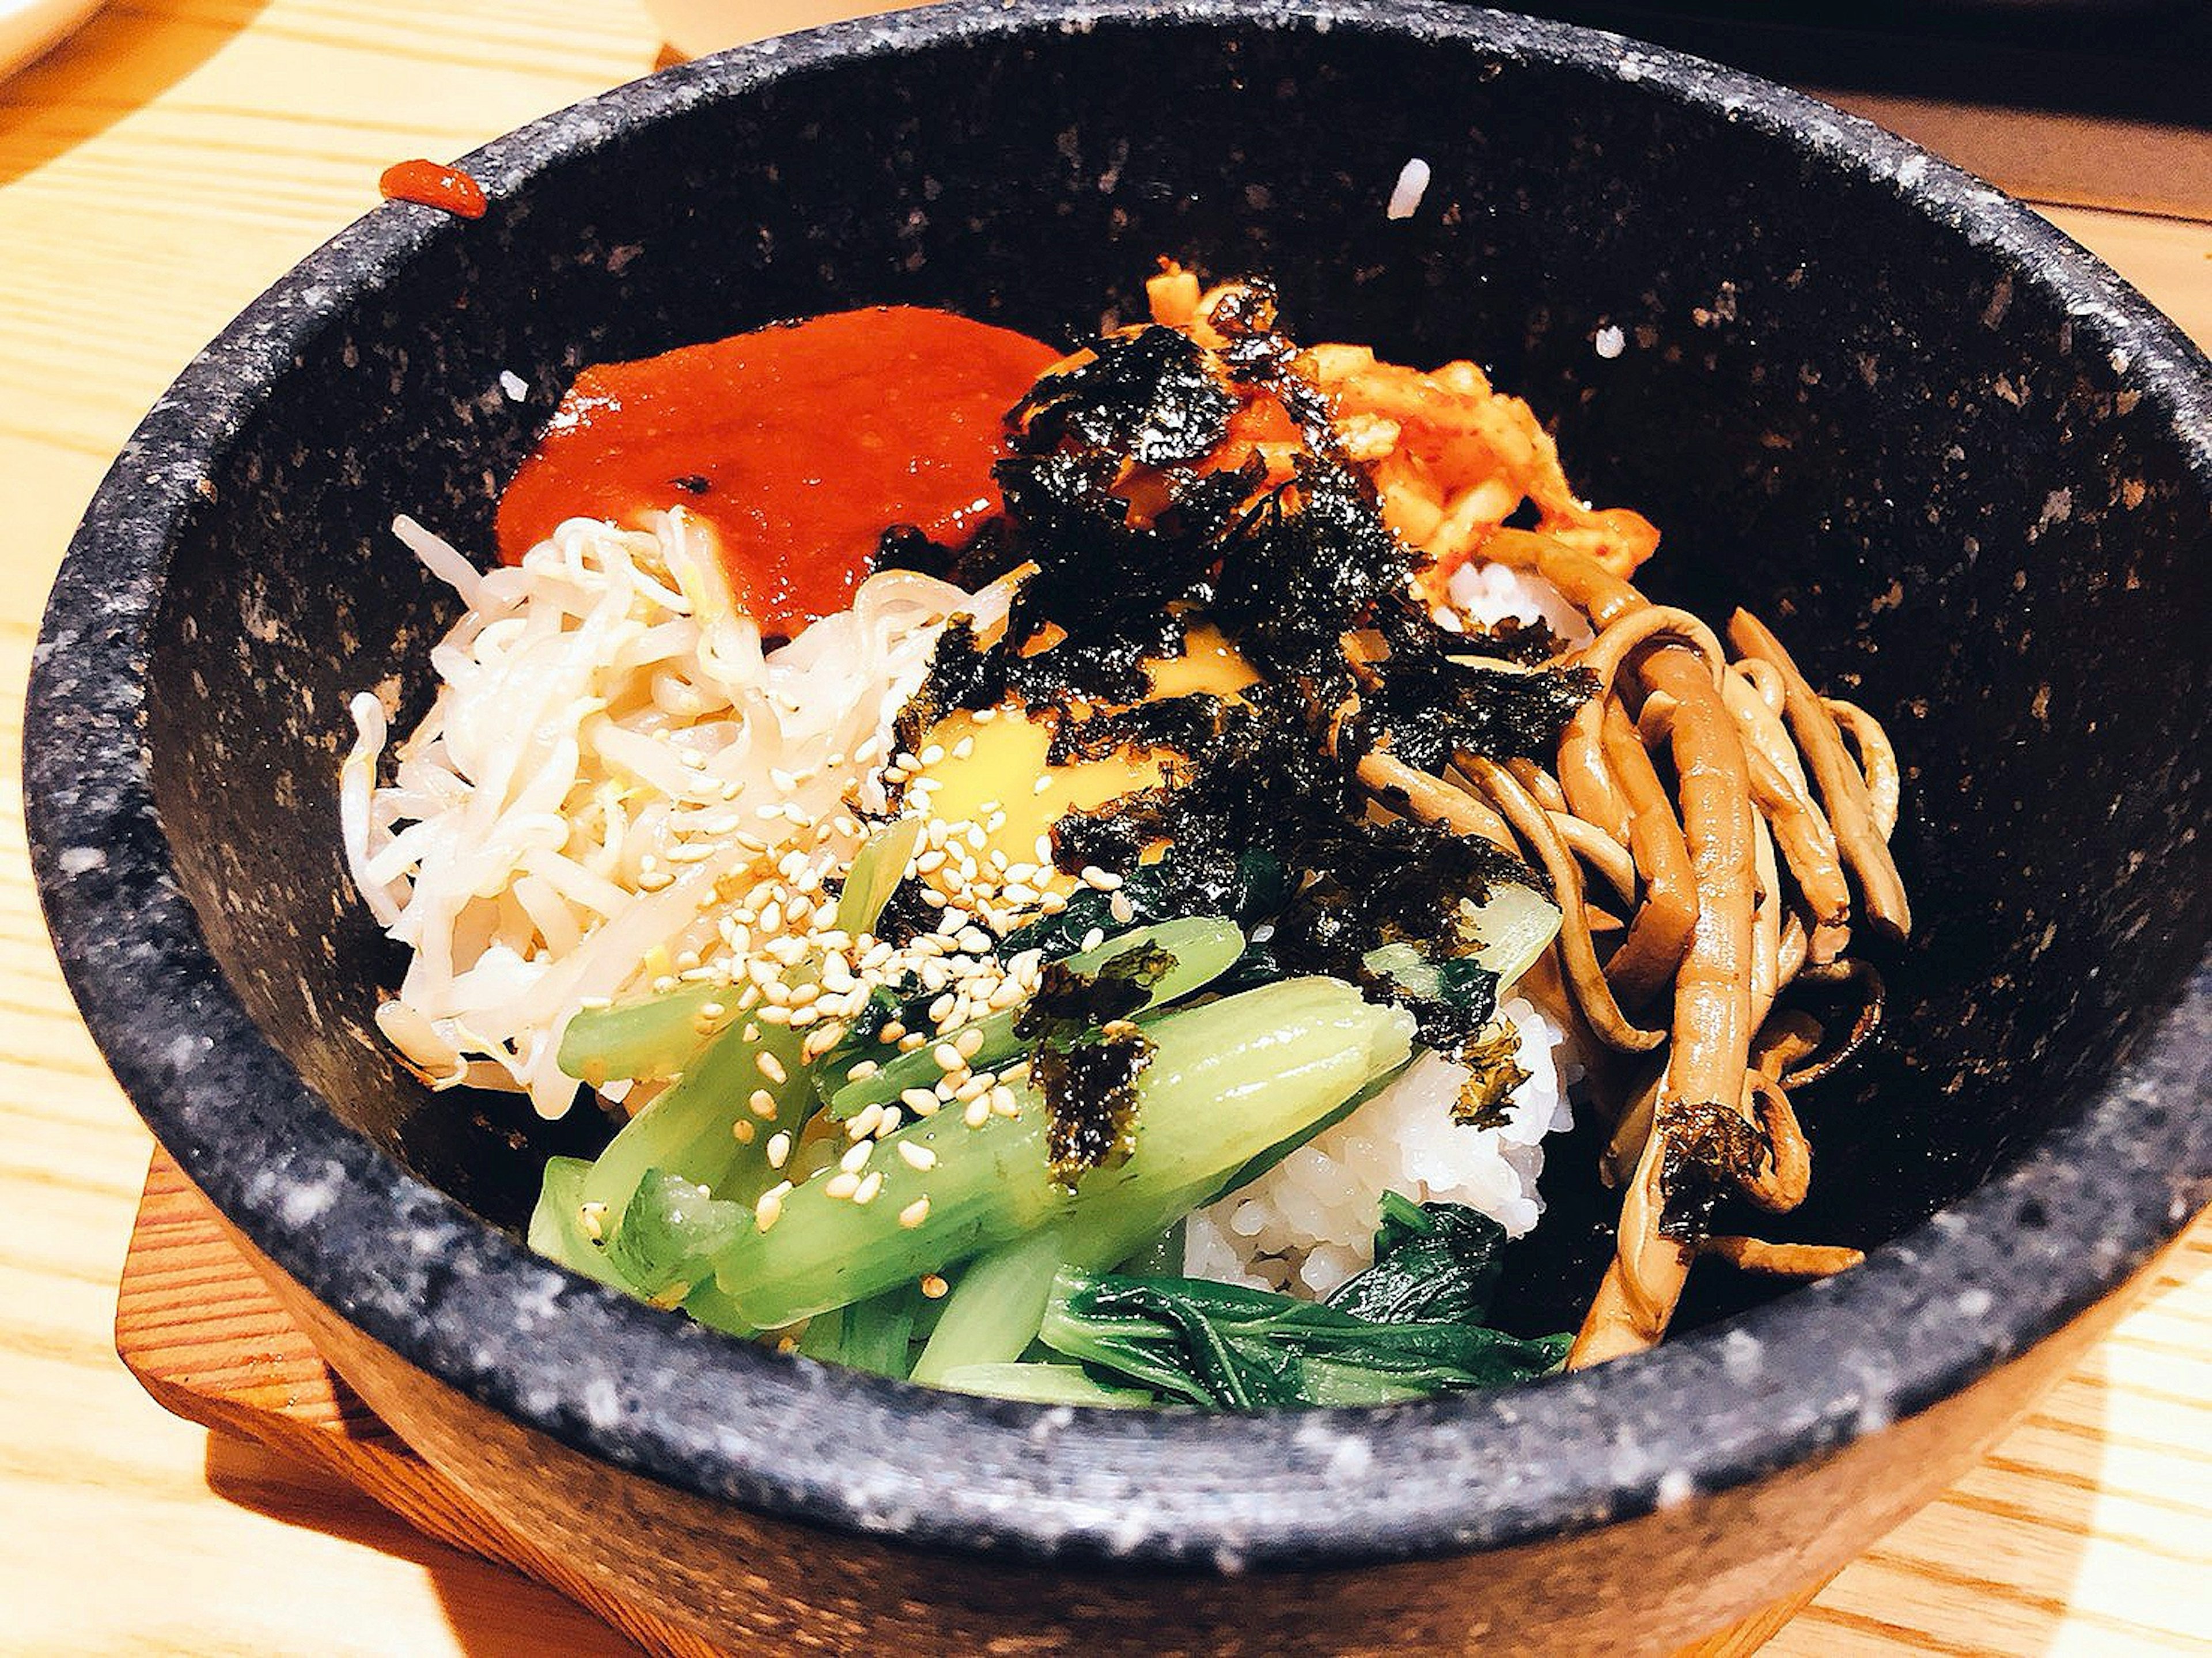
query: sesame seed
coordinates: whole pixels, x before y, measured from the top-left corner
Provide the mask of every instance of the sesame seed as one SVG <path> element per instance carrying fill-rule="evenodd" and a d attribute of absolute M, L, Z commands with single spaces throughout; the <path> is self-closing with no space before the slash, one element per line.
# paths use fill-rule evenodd
<path fill-rule="evenodd" d="M 1039 775 L 1033 786 L 1033 794 L 1039 796 L 1045 794 L 1051 788 L 1053 780 L 1049 775 Z"/>
<path fill-rule="evenodd" d="M 788 1082 L 788 1074 L 783 1064 L 772 1052 L 763 1049 L 756 1055 L 756 1066 L 758 1071 L 772 1083 L 781 1086 Z"/>
<path fill-rule="evenodd" d="M 848 1139 L 858 1141 L 869 1138 L 880 1123 L 884 1109 L 880 1103 L 870 1103 L 845 1126 Z"/>
<path fill-rule="evenodd" d="M 771 1169 L 781 1169 L 787 1161 L 792 1147 L 792 1137 L 787 1133 L 780 1132 L 771 1137 L 766 1146 L 766 1158 Z"/>
<path fill-rule="evenodd" d="M 775 1097 L 767 1089 L 755 1089 L 748 1097 L 748 1108 L 757 1116 L 765 1121 L 775 1121 L 778 1115 L 778 1105 Z"/>
<path fill-rule="evenodd" d="M 920 1287 L 924 1297 L 928 1299 L 940 1299 L 949 1292 L 950 1284 L 941 1275 L 932 1273 L 924 1276 L 921 1280 Z"/>
<path fill-rule="evenodd" d="M 934 1166 L 938 1160 L 936 1153 L 929 1148 L 915 1142 L 902 1142 L 898 1146 L 899 1156 L 911 1167 L 919 1171 L 926 1171 Z"/>
<path fill-rule="evenodd" d="M 878 1063 L 872 1060 L 862 1060 L 850 1066 L 845 1073 L 848 1083 L 866 1080 L 877 1075 L 880 1068 Z"/>
<path fill-rule="evenodd" d="M 757 1130 L 754 1123 L 741 1118 L 733 1122 L 732 1130 L 733 1137 L 738 1144 L 749 1145 L 753 1143 L 757 1134 Z"/>
<path fill-rule="evenodd" d="M 1109 906 L 1109 914 L 1116 922 L 1126 925 L 1133 920 L 1134 911 L 1133 904 L 1126 893 L 1117 891 L 1114 895 Z"/>
<path fill-rule="evenodd" d="M 578 1212 L 580 1226 L 593 1242 L 600 1241 L 604 1236 L 603 1218 L 608 1212 L 608 1206 L 602 1202 L 592 1201 L 581 1204 Z"/>
<path fill-rule="evenodd" d="M 844 1172 L 857 1175 L 865 1169 L 873 1149 L 872 1141 L 863 1140 L 849 1148 L 841 1158 L 839 1166 Z"/>
<path fill-rule="evenodd" d="M 939 1102 L 933 1090 L 910 1087 L 901 1093 L 900 1099 L 906 1107 L 922 1115 L 933 1114 L 939 1108 Z"/>
<path fill-rule="evenodd" d="M 981 1029 L 971 1027 L 960 1034 L 951 1044 L 958 1056 L 964 1060 L 972 1059 L 980 1050 L 984 1042 L 984 1033 Z"/>
<path fill-rule="evenodd" d="M 955 1045 L 949 1042 L 940 1042 L 932 1049 L 932 1058 L 941 1071 L 950 1073 L 966 1069 L 966 1060 Z"/>
<path fill-rule="evenodd" d="M 762 1194 L 756 1203 L 755 1212 L 757 1230 L 763 1233 L 771 1229 L 781 1217 L 784 1195 L 792 1189 L 788 1181 L 780 1183 Z"/>
<path fill-rule="evenodd" d="M 946 756 L 946 751 L 941 744 L 931 744 L 923 749 L 918 757 L 921 766 L 928 767 L 940 763 Z"/>
<path fill-rule="evenodd" d="M 830 1178 L 823 1188 L 826 1196 L 833 1199 L 842 1199 L 852 1198 L 860 1183 L 858 1176 L 848 1170 Z"/>
<path fill-rule="evenodd" d="M 990 1114 L 989 1102 L 986 1099 L 979 1098 L 968 1103 L 963 1114 L 963 1124 L 970 1129 L 981 1129 L 988 1120 Z"/>
<path fill-rule="evenodd" d="M 873 1171 L 861 1180 L 852 1195 L 852 1200 L 857 1205 L 864 1206 L 872 1202 L 882 1189 L 884 1180 L 883 1171 Z"/>
<path fill-rule="evenodd" d="M 901 1227 L 910 1230 L 918 1228 L 924 1224 L 929 1212 L 930 1199 L 926 1194 L 918 1198 L 900 1212 L 898 1220 Z"/>
<path fill-rule="evenodd" d="M 1085 932 L 1079 946 L 1079 952 L 1086 952 L 1096 948 L 1104 941 L 1105 934 L 1103 927 L 1094 926 Z"/>
<path fill-rule="evenodd" d="M 963 737 L 951 749 L 951 757 L 960 760 L 969 759 L 974 754 L 975 746 L 975 739 L 971 737 Z"/>

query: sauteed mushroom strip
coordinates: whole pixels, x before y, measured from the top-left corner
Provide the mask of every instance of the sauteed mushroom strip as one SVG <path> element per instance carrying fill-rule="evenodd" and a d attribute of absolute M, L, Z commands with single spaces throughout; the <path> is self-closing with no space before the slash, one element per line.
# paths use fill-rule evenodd
<path fill-rule="evenodd" d="M 1668 1117 L 1677 1106 L 1714 1103 L 1747 1111 L 1756 851 L 1753 815 L 1744 750 L 1705 660 L 1690 651 L 1673 647 L 1653 652 L 1640 669 L 1647 685 L 1674 697 L 1679 705 L 1671 738 L 1699 909 L 1688 950 L 1678 972 L 1673 1037 L 1664 1088 L 1624 1202 L 1616 1252 L 1566 1362 L 1576 1369 L 1653 1345 L 1662 1337 L 1686 1278 L 1689 1253 L 1663 1233 Z"/>
<path fill-rule="evenodd" d="M 1540 862 L 1553 887 L 1564 916 L 1557 944 L 1569 989 L 1590 1029 L 1608 1046 L 1628 1052 L 1648 1052 L 1667 1039 L 1664 1030 L 1640 1029 L 1629 1019 L 1615 1000 L 1597 958 L 1583 902 L 1580 871 L 1573 855 L 1540 805 L 1501 764 L 1480 756 L 1462 755 L 1460 767 Z"/>
<path fill-rule="evenodd" d="M 1858 762 L 1866 781 L 1870 809 L 1875 825 L 1886 841 L 1893 835 L 1899 811 L 1901 777 L 1894 750 L 1881 724 L 1862 708 L 1842 699 L 1823 698 L 1824 705 L 1857 750 Z"/>
<path fill-rule="evenodd" d="M 1603 689 L 1576 709 L 1561 736 L 1558 756 L 1559 780 L 1571 811 L 1617 841 L 1631 841 L 1632 811 L 1619 790 L 1604 751 L 1602 733 L 1607 693 Z"/>
<path fill-rule="evenodd" d="M 1875 813 L 1867 780 L 1845 748 L 1835 719 L 1771 632 L 1747 612 L 1739 610 L 1729 622 L 1729 638 L 1743 654 L 1768 662 L 1782 675 L 1785 693 L 1785 718 L 1802 748 L 1826 805 L 1842 853 L 1859 880 L 1869 914 L 1890 938 L 1899 940 L 1910 932 L 1910 904 Z"/>
<path fill-rule="evenodd" d="M 1844 1246 L 1779 1243 L 1740 1236 L 1708 1236 L 1698 1245 L 1698 1253 L 1724 1260 L 1738 1269 L 1786 1278 L 1809 1279 L 1824 1278 L 1863 1264 L 1865 1258 L 1862 1251 Z"/>
<path fill-rule="evenodd" d="M 1557 814 L 1568 812 L 1569 807 L 1559 782 L 1533 761 L 1523 758 L 1513 758 L 1504 762 L 1510 772 L 1548 811 Z"/>
<path fill-rule="evenodd" d="M 1617 704 L 1607 704 L 1603 716 L 1604 756 L 1630 813 L 1629 845 L 1634 865 L 1644 883 L 1644 904 L 1635 915 L 1627 935 L 1606 967 L 1616 994 L 1632 1005 L 1653 996 L 1672 977 L 1689 945 L 1698 914 L 1698 895 L 1681 827 L 1649 756 Z"/>
<path fill-rule="evenodd" d="M 1758 1121 L 1771 1147 L 1771 1161 L 1762 1168 L 1740 1172 L 1738 1186 L 1751 1201 L 1771 1213 L 1787 1212 L 1802 1204 L 1810 1184 L 1810 1149 L 1785 1092 L 1771 1077 L 1757 1070 L 1749 1073 L 1747 1084 Z"/>
<path fill-rule="evenodd" d="M 1863 958 L 1846 958 L 1806 970 L 1807 981 L 1824 984 L 1856 983 L 1862 987 L 1862 1000 L 1849 1032 L 1836 1049 L 1809 1064 L 1796 1063 L 1806 1057 L 1801 1054 L 1790 1062 L 1795 1068 L 1776 1072 L 1785 1088 L 1796 1088 L 1822 1079 L 1855 1057 L 1878 1032 L 1885 1014 L 1886 987 L 1879 973 Z"/>
<path fill-rule="evenodd" d="M 1679 969 L 1668 1093 L 1670 1099 L 1740 1104 L 1752 1027 L 1750 977 L 1756 873 L 1754 816 L 1743 748 L 1705 661 L 1679 647 L 1654 651 L 1641 670 L 1647 683 L 1678 701 L 1671 744 L 1699 909 L 1690 946 Z"/>
<path fill-rule="evenodd" d="M 1510 829 L 1491 808 L 1463 790 L 1407 765 L 1383 750 L 1370 750 L 1359 762 L 1358 778 L 1371 792 L 1403 799 L 1412 813 L 1425 821 L 1442 823 L 1460 834 L 1487 841 L 1517 856 L 1519 847 Z"/>
<path fill-rule="evenodd" d="M 1632 851 L 1597 827 L 1568 812 L 1550 810 L 1547 814 L 1557 833 L 1571 849 L 1601 876 L 1625 904 L 1632 908 L 1637 902 L 1638 871 Z"/>

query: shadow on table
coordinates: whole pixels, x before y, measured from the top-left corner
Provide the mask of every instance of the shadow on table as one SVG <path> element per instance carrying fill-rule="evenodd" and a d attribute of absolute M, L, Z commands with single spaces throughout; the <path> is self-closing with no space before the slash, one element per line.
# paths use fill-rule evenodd
<path fill-rule="evenodd" d="M 183 6 L 173 10 L 119 0 L 97 12 L 80 30 L 11 78 L 0 79 L 0 186 L 15 181 L 104 131 L 198 68 L 264 10 L 268 0 L 237 0 L 217 14 L 212 8 Z"/>
<path fill-rule="evenodd" d="M 547 1651 L 576 1655 L 580 1658 L 634 1658 L 640 1649 L 588 1612 L 503 1565 L 454 1549 L 428 1537 L 337 1476 L 252 1442 L 211 1431 L 207 1442 L 204 1473 L 209 1488 L 228 1502 L 281 1522 L 317 1532 L 410 1563 L 423 1570 L 443 1609 L 457 1649 L 472 1658 L 535 1658 Z"/>

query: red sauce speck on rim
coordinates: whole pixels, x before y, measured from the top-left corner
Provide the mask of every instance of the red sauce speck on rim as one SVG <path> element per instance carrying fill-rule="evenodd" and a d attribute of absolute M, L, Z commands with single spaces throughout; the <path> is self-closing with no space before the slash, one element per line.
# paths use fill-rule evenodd
<path fill-rule="evenodd" d="M 380 189 L 384 198 L 405 201 L 440 210 L 471 220 L 483 217 L 487 209 L 487 199 L 482 186 L 465 172 L 423 159 L 404 161 L 386 168 L 380 178 Z"/>
<path fill-rule="evenodd" d="M 1002 417 L 1061 353 L 1027 336 L 931 308 L 883 307 L 822 315 L 633 361 L 585 368 L 501 499 L 496 521 L 501 556 L 512 564 L 566 519 L 582 516 L 635 525 L 644 513 L 679 506 L 714 527 L 735 597 L 769 635 L 790 637 L 810 622 L 847 608 L 887 526 L 912 524 L 936 540 L 958 542 L 1002 507 L 990 470 L 1003 453 Z"/>

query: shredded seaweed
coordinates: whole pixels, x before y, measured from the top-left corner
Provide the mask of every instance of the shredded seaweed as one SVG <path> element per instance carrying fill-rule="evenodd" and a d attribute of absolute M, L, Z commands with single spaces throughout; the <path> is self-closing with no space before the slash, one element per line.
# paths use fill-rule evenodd
<path fill-rule="evenodd" d="M 1127 1019 L 1146 1005 L 1151 991 L 1176 964 L 1175 956 L 1156 945 L 1136 944 L 1104 963 L 1096 974 L 1085 974 L 1059 960 L 1044 965 L 1037 988 L 1015 1022 L 1014 1033 L 1023 1042 L 1060 1049 L 1073 1048 L 1085 1034 Z"/>
<path fill-rule="evenodd" d="M 1365 707 L 1390 732 L 1394 754 L 1417 769 L 1438 772 L 1463 751 L 1500 761 L 1518 757 L 1549 762 L 1569 719 L 1597 689 L 1595 677 L 1585 669 L 1492 667 L 1458 659 L 1464 639 L 1426 626 L 1407 627 L 1401 610 L 1383 631 L 1390 653 L 1364 687 Z"/>
<path fill-rule="evenodd" d="M 1085 362 L 1045 375 L 1010 416 L 1034 446 L 1050 448 L 1066 441 L 1113 452 L 1148 467 L 1192 462 L 1211 452 L 1223 440 L 1238 404 L 1206 363 L 1204 350 L 1187 335 L 1168 328 L 1149 325 L 1100 340 Z"/>
<path fill-rule="evenodd" d="M 1154 1056 L 1154 1044 L 1133 1023 L 1119 1019 L 1102 1027 L 1096 1040 L 1065 1047 L 1041 1044 L 1031 1062 L 1033 1078 L 1042 1094 L 1048 1111 L 1048 1148 L 1051 1178 L 1061 1187 L 1073 1192 L 1084 1175 L 1098 1168 L 1118 1166 L 1135 1150 L 1138 1125 L 1137 1080 Z"/>
<path fill-rule="evenodd" d="M 1512 1092 L 1528 1079 L 1530 1073 L 1517 1062 L 1519 1032 L 1510 1024 L 1495 1028 L 1455 1048 L 1449 1056 L 1471 1072 L 1453 1103 L 1452 1114 L 1455 1123 L 1477 1129 L 1501 1127 L 1507 1118 L 1507 1102 Z"/>
<path fill-rule="evenodd" d="M 1735 1110 L 1713 1102 L 1670 1102 L 1662 1108 L 1665 1156 L 1660 1175 L 1663 1210 L 1661 1234 L 1680 1243 L 1694 1243 L 1711 1232 L 1712 1215 L 1719 1204 L 1735 1188 L 1741 1175 L 1753 1175 L 1773 1162 L 1773 1147 L 1768 1137 Z"/>

